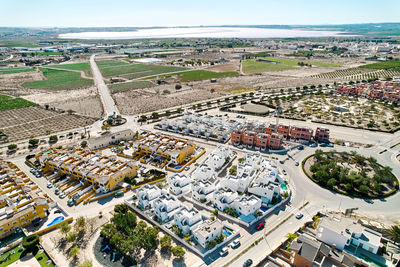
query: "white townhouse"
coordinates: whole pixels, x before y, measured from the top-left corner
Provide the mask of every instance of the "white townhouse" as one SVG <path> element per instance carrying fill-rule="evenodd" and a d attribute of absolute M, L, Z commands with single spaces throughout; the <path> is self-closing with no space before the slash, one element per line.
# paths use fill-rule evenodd
<path fill-rule="evenodd" d="M 248 189 L 248 192 L 261 198 L 262 202 L 266 203 L 267 204 L 271 203 L 273 197 L 279 195 L 280 191 L 280 184 L 269 181 L 266 183 L 257 179 L 254 183 L 252 183 Z"/>
<path fill-rule="evenodd" d="M 349 246 L 357 247 L 357 249 L 363 249 L 375 254 L 377 253 L 381 242 L 382 234 L 365 227 L 359 224 L 355 221 L 350 218 L 330 218 L 328 217 L 321 220 L 318 226 L 316 235 L 317 239 L 329 245 L 334 246 L 338 249 L 342 250 Z"/>
<path fill-rule="evenodd" d="M 215 190 L 215 185 L 209 181 L 200 180 L 196 181 L 192 184 L 192 198 L 197 201 L 203 202 L 207 202 L 212 200 L 213 198 L 213 194 Z"/>
<path fill-rule="evenodd" d="M 256 213 L 260 208 L 261 206 L 261 201 L 258 197 L 251 195 L 253 196 L 243 196 L 235 200 L 233 204 L 233 207 L 235 211 L 238 215 L 248 216 L 248 215 Z"/>
<path fill-rule="evenodd" d="M 169 177 L 168 180 L 169 190 L 175 195 L 179 195 L 184 194 L 190 191 L 191 187 L 191 179 L 187 176 L 184 174 L 173 174 L 175 175 Z"/>
<path fill-rule="evenodd" d="M 191 232 L 199 225 L 203 222 L 202 216 L 198 210 L 194 208 L 189 209 L 188 207 L 184 206 L 174 215 L 174 223 L 181 229 L 183 234 L 185 235 L 190 232 Z"/>
<path fill-rule="evenodd" d="M 222 234 L 223 229 L 223 225 L 217 220 L 212 221 L 208 220 L 206 220 L 195 229 L 192 231 L 194 238 L 198 244 L 204 248 L 206 248 L 208 242 L 212 241 L 216 238 Z"/>
<path fill-rule="evenodd" d="M 214 175 L 215 173 L 213 169 L 206 164 L 202 164 L 196 168 L 192 173 L 191 175 L 192 179 L 196 181 L 199 180 L 207 180 L 211 179 Z"/>
<path fill-rule="evenodd" d="M 161 195 L 161 190 L 157 187 L 153 185 L 150 185 L 146 184 L 138 189 L 136 193 L 136 194 L 138 201 L 138 207 L 144 210 L 151 208 L 154 201 L 156 199 Z"/>
<path fill-rule="evenodd" d="M 239 164 L 237 168 L 237 175 L 235 176 L 230 175 L 220 181 L 221 186 L 223 187 L 232 189 L 233 191 L 244 192 L 245 192 L 250 184 L 254 179 L 256 177 L 257 171 L 256 169 L 252 168 L 252 166 L 247 164 Z"/>
<path fill-rule="evenodd" d="M 213 195 L 213 199 L 214 205 L 218 210 L 223 211 L 228 208 L 232 208 L 233 207 L 233 203 L 238 197 L 238 193 L 228 188 L 220 188 L 216 190 L 215 190 Z"/>
<path fill-rule="evenodd" d="M 154 211 L 159 221 L 163 222 L 164 223 L 170 221 L 179 210 L 180 210 L 181 204 L 175 197 L 164 194 L 163 194 L 153 201 L 153 205 Z"/>

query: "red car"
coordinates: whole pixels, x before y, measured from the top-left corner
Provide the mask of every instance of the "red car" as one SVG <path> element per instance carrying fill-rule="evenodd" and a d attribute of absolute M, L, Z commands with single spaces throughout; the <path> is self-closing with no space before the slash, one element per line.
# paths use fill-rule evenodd
<path fill-rule="evenodd" d="M 258 230 L 263 229 L 265 224 L 262 222 L 260 222 L 256 228 L 256 230 Z"/>

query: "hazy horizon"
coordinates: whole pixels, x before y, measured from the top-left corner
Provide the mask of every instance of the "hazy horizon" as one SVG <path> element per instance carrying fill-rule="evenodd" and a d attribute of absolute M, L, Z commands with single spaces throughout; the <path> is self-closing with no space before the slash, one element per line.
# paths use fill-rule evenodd
<path fill-rule="evenodd" d="M 12 1 L 6 0 L 0 0 L 2 15 L 0 19 L 0 27 L 59 28 L 77 27 L 81 28 L 90 27 L 181 27 L 204 26 L 232 26 L 275 25 L 328 25 L 379 23 L 399 23 L 400 19 L 397 12 L 400 8 L 400 1 L 394 0 L 383 0 L 378 2 L 373 0 L 356 0 L 350 1 L 338 0 L 333 3 L 326 3 L 314 0 L 301 1 L 293 0 L 278 1 L 274 0 L 262 2 L 254 0 L 249 0 L 245 3 L 235 0 L 229 1 L 225 0 L 217 1 L 205 0 L 199 3 L 175 0 L 167 1 L 155 0 L 147 2 L 116 0 L 111 3 L 104 0 L 97 0 L 79 1 L 75 0 L 54 2 L 47 0 L 39 0 L 35 1 L 21 0 Z"/>

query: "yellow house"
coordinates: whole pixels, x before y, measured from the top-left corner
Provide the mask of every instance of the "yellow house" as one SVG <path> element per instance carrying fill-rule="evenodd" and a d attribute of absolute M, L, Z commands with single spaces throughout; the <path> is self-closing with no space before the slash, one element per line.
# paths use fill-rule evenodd
<path fill-rule="evenodd" d="M 196 149 L 196 145 L 183 140 L 168 136 L 152 133 L 148 133 L 143 136 L 139 136 L 139 140 L 135 142 L 133 146 L 134 150 L 134 157 L 141 157 L 145 155 L 148 155 L 155 158 L 158 157 L 175 165 L 178 165 L 183 163 L 186 157 L 190 156 L 194 153 Z"/>
<path fill-rule="evenodd" d="M 89 186 L 93 186 L 93 190 L 104 193 L 115 190 L 124 179 L 129 176 L 136 176 L 136 174 L 138 167 L 133 161 L 123 159 L 119 159 L 115 156 L 110 156 L 102 155 L 100 151 L 94 152 L 79 148 L 71 151 L 61 150 L 53 150 L 51 153 L 36 155 L 36 158 L 41 165 L 44 173 L 55 173 L 58 175 L 65 175 L 71 180 L 75 180 L 80 183 L 82 187 Z"/>
<path fill-rule="evenodd" d="M 17 166 L 10 162 L 0 161 L 0 238 L 3 238 L 13 233 L 16 229 L 27 226 L 35 220 L 46 217 L 49 209 L 49 205 L 51 201 L 45 193 L 21 171 Z"/>

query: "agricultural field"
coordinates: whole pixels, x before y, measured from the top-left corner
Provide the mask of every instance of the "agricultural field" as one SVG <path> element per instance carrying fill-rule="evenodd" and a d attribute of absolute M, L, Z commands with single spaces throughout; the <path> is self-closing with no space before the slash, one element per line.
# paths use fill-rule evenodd
<path fill-rule="evenodd" d="M 398 71 L 394 69 L 387 69 L 389 70 L 381 69 L 377 69 L 379 70 L 369 68 L 361 67 L 353 68 L 338 70 L 332 72 L 322 73 L 316 75 L 310 76 L 315 78 L 332 79 L 340 79 L 358 81 L 356 80 L 362 81 L 362 80 L 366 81 L 370 79 L 384 78 L 396 76 L 400 76 L 400 70 Z"/>
<path fill-rule="evenodd" d="M 77 72 L 58 70 L 43 68 L 39 68 L 42 72 L 46 79 L 46 80 L 37 81 L 29 82 L 24 83 L 23 86 L 30 88 L 37 89 L 62 90 L 69 90 L 88 87 L 93 85 L 93 81 L 88 79 L 81 78 L 81 74 Z"/>
<path fill-rule="evenodd" d="M 111 84 L 108 86 L 112 93 L 115 93 L 122 92 L 134 89 L 138 89 L 150 87 L 154 86 L 155 85 L 151 82 L 147 81 L 133 81 L 131 82 L 125 82 L 121 83 Z"/>
<path fill-rule="evenodd" d="M 20 67 L 16 68 L 0 68 L 0 75 L 4 74 L 8 74 L 19 73 L 35 71 L 35 69 L 34 68 L 24 67 Z"/>
<path fill-rule="evenodd" d="M 338 96 L 326 94 L 310 95 L 302 95 L 298 94 L 287 98 L 277 99 L 270 98 L 262 103 L 272 106 L 280 105 L 282 109 L 281 117 L 300 120 L 310 120 L 314 122 L 333 124 L 343 126 L 378 130 L 385 131 L 394 131 L 400 128 L 399 120 L 400 118 L 400 108 L 387 104 L 377 102 L 361 98 L 357 99 L 345 96 Z"/>
<path fill-rule="evenodd" d="M 392 61 L 388 61 L 373 63 L 361 66 L 359 67 L 361 68 L 368 69 L 383 70 L 390 70 L 399 71 L 400 73 L 400 60 L 390 60 Z"/>
<path fill-rule="evenodd" d="M 105 77 L 119 76 L 128 79 L 135 79 L 147 76 L 186 70 L 185 68 L 172 66 L 166 66 L 145 64 L 127 63 L 126 61 L 118 60 L 108 60 L 106 61 L 98 61 L 96 62 L 100 70 Z"/>
<path fill-rule="evenodd" d="M 83 71 L 86 75 L 87 76 L 92 76 L 90 64 L 87 62 L 84 62 L 80 63 L 65 64 L 53 65 L 49 65 L 48 67 L 60 69 L 73 70 L 79 71 Z"/>
<path fill-rule="evenodd" d="M 31 137 L 42 136 L 85 126 L 94 123 L 95 119 L 76 115 L 68 115 L 70 114 L 50 110 L 46 110 L 37 106 L 33 107 L 26 107 L 15 109 L 4 110 L 0 111 L 0 131 L 8 135 L 8 141 L 14 141 L 31 138 Z"/>
<path fill-rule="evenodd" d="M 313 65 L 319 67 L 332 67 L 339 66 L 338 64 L 316 61 L 301 61 L 288 59 L 276 58 L 264 58 L 262 59 L 257 59 L 245 60 L 242 62 L 243 66 L 243 72 L 247 74 L 256 73 L 275 71 L 280 71 L 293 69 L 300 68 L 299 63 L 302 62 Z"/>
<path fill-rule="evenodd" d="M 27 100 L 20 98 L 16 98 L 5 95 L 0 95 L 0 111 L 6 110 L 15 109 L 32 106 L 36 105 L 36 104 Z"/>
<path fill-rule="evenodd" d="M 50 56 L 57 55 L 61 55 L 64 53 L 60 52 L 34 52 L 35 56 Z"/>
<path fill-rule="evenodd" d="M 200 80 L 216 78 L 231 77 L 236 76 L 239 74 L 236 72 L 216 72 L 201 70 L 193 70 L 191 71 L 184 72 L 180 74 L 179 73 L 180 79 L 183 83 L 184 82 Z"/>

